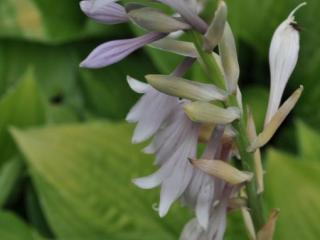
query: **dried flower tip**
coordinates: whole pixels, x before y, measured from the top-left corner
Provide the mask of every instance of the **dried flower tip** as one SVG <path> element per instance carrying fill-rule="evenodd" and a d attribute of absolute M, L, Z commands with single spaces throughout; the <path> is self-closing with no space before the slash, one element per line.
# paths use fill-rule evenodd
<path fill-rule="evenodd" d="M 213 20 L 212 21 L 205 35 L 205 49 L 208 51 L 212 51 L 220 42 L 222 38 L 224 32 L 225 26 L 227 19 L 227 6 L 225 2 L 224 1 L 220 1 Z"/>
<path fill-rule="evenodd" d="M 147 75 L 146 78 L 149 84 L 158 90 L 164 93 L 169 95 L 192 100 L 206 101 L 219 100 L 225 100 L 227 95 L 224 91 L 219 89 L 211 84 L 205 84 L 188 80 L 181 78 L 173 76 L 165 75 Z"/>
<path fill-rule="evenodd" d="M 279 209 L 274 209 L 271 213 L 267 222 L 265 226 L 258 232 L 257 236 L 257 240 L 271 240 L 273 239 L 274 231 L 275 233 L 276 222 L 278 218 L 280 211 Z"/>
<path fill-rule="evenodd" d="M 283 122 L 294 107 L 299 99 L 301 95 L 303 90 L 303 86 L 299 86 L 301 87 L 295 91 L 285 102 L 276 113 L 272 118 L 270 122 L 266 125 L 264 129 L 253 141 L 248 149 L 249 152 L 252 152 L 268 143 L 268 142 L 273 136 L 277 130 Z"/>
<path fill-rule="evenodd" d="M 116 0 L 84 0 L 80 2 L 80 7 L 83 12 L 89 17 L 101 23 L 110 24 L 116 24 L 120 23 L 127 22 L 129 19 L 124 8 L 120 5 L 116 3 L 115 4 Z"/>
<path fill-rule="evenodd" d="M 207 123 L 224 124 L 230 123 L 239 118 L 240 118 L 240 112 L 239 108 L 234 107 L 230 107 L 226 109 L 217 106 L 206 102 L 192 102 L 194 103 L 186 104 L 184 108 L 185 112 L 192 121 L 203 123 Z"/>
<path fill-rule="evenodd" d="M 149 45 L 151 47 L 168 52 L 174 53 L 180 55 L 187 57 L 197 58 L 198 56 L 197 50 L 196 49 L 193 43 L 184 41 L 177 40 L 170 38 L 166 38 L 159 40 Z"/>
<path fill-rule="evenodd" d="M 180 30 L 185 30 L 190 28 L 190 25 L 187 24 L 174 18 L 167 15 L 158 10 L 147 7 L 143 7 L 145 8 L 134 9 L 136 10 L 131 10 L 128 14 L 131 20 L 136 24 L 146 30 L 158 32 L 167 33 L 174 32 Z"/>
<path fill-rule="evenodd" d="M 227 84 L 228 88 L 228 91 L 231 93 L 236 91 L 237 89 L 238 82 L 240 71 L 240 69 L 238 61 L 236 45 L 233 33 L 232 32 L 230 25 L 227 23 L 225 26 L 222 40 L 219 45 L 219 50 L 223 67 Z"/>
<path fill-rule="evenodd" d="M 253 175 L 252 173 L 239 171 L 238 169 L 227 163 L 223 161 L 219 160 L 190 160 L 193 165 L 197 168 L 206 173 L 210 175 L 221 179 L 225 181 L 230 184 L 235 185 L 250 181 L 252 179 Z"/>
<path fill-rule="evenodd" d="M 293 14 L 300 8 L 307 3 L 301 3 L 297 8 L 292 11 L 287 19 L 282 23 L 280 25 L 275 32 L 272 39 L 269 54 L 269 60 L 271 76 L 271 87 L 268 106 L 265 122 L 265 126 L 268 123 L 277 111 L 280 105 L 284 90 L 291 75 L 297 63 L 300 46 L 299 47 L 300 38 L 299 33 L 294 25 L 296 24 Z"/>
<path fill-rule="evenodd" d="M 260 194 L 264 191 L 264 172 L 262 164 L 261 155 L 260 149 L 257 149 L 254 153 L 254 160 L 255 172 L 257 183 L 257 193 Z M 252 112 L 248 108 L 248 123 L 247 130 L 250 141 L 254 141 L 254 140 L 257 136 L 255 123 L 254 121 Z"/>

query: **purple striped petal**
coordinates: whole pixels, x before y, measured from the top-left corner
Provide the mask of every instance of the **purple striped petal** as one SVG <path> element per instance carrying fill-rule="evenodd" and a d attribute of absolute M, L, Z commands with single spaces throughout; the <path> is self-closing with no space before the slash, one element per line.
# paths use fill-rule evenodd
<path fill-rule="evenodd" d="M 158 0 L 158 1 L 167 5 L 174 9 L 191 25 L 200 32 L 204 34 L 207 30 L 208 26 L 205 21 L 204 21 L 196 14 L 194 10 L 187 5 L 184 1 L 180 0 Z"/>
<path fill-rule="evenodd" d="M 145 45 L 160 39 L 166 36 L 165 34 L 152 32 L 154 33 L 149 33 L 140 37 L 129 39 L 112 41 L 102 44 L 93 50 L 89 55 L 80 65 L 81 67 L 90 68 L 100 68 L 105 67 L 111 65 L 120 61 L 136 50 L 144 46 Z"/>
<path fill-rule="evenodd" d="M 128 21 L 128 17 L 124 7 L 116 3 L 115 4 L 116 0 L 84 0 L 80 2 L 80 4 L 81 10 L 89 17 L 101 23 L 110 24 L 116 24 L 126 22 Z"/>

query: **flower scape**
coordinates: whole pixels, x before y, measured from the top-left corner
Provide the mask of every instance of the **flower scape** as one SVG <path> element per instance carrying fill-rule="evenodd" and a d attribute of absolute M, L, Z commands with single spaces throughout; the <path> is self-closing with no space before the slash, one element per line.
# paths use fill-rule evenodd
<path fill-rule="evenodd" d="M 102 44 L 92 51 L 80 66 L 86 68 L 103 68 L 120 61 L 138 49 L 146 46 L 183 56 L 183 60 L 169 75 L 153 74 L 145 76 L 147 83 L 128 76 L 127 81 L 131 88 L 143 96 L 128 114 L 126 121 L 137 124 L 132 139 L 133 143 L 140 143 L 152 139 L 150 144 L 143 150 L 147 154 L 155 154 L 155 164 L 160 168 L 151 175 L 133 180 L 134 184 L 143 189 L 160 188 L 160 198 L 158 210 L 160 217 L 165 216 L 174 202 L 179 201 L 194 211 L 196 217 L 187 223 L 180 236 L 180 240 L 219 240 L 223 238 L 227 225 L 227 213 L 235 209 L 241 209 L 245 225 L 250 239 L 272 239 L 278 214 L 277 208 L 271 211 L 269 218 L 265 218 L 262 195 L 264 188 L 263 178 L 264 172 L 261 161 L 260 148 L 266 145 L 294 107 L 303 91 L 302 85 L 286 100 L 282 103 L 282 97 L 287 83 L 297 63 L 299 50 L 299 29 L 293 15 L 304 3 L 295 8 L 274 32 L 269 52 L 270 74 L 270 93 L 264 128 L 261 133 L 257 134 L 250 106 L 243 103 L 238 81 L 240 72 L 235 39 L 228 21 L 228 9 L 225 1 L 219 1 L 210 23 L 205 22 L 199 15 L 205 6 L 196 0 L 168 0 L 146 1 L 142 4 L 138 3 L 126 3 L 122 5 L 117 0 L 83 0 L 80 4 L 82 11 L 91 18 L 101 23 L 112 25 L 132 22 L 147 32 L 143 35 L 135 38 L 110 41 Z M 188 80 L 183 77 L 194 64 L 200 65 L 209 83 L 201 83 L 200 79 Z"/>

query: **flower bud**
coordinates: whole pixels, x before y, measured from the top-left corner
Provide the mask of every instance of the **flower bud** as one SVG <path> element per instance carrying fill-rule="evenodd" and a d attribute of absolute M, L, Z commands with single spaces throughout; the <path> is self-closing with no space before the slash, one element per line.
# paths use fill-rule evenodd
<path fill-rule="evenodd" d="M 227 96 L 225 92 L 211 84 L 206 84 L 188 80 L 181 78 L 168 75 L 147 75 L 146 78 L 149 84 L 158 90 L 168 95 L 174 96 L 187 99 L 198 101 L 203 101 L 222 100 L 226 99 Z"/>
<path fill-rule="evenodd" d="M 139 26 L 145 29 L 146 30 L 158 32 L 167 33 L 174 32 L 180 30 L 185 30 L 190 28 L 190 25 L 187 24 L 174 18 L 167 15 L 158 10 L 147 7 L 143 7 L 145 8 L 141 8 L 133 10 L 128 13 L 130 19 Z"/>
<path fill-rule="evenodd" d="M 222 38 L 224 32 L 225 26 L 227 19 L 227 6 L 224 1 L 220 1 L 218 8 L 215 13 L 215 16 L 210 25 L 205 35 L 205 49 L 209 51 L 212 51 L 220 42 Z"/>
<path fill-rule="evenodd" d="M 192 102 L 194 103 L 187 104 L 184 108 L 185 112 L 189 118 L 193 121 L 203 123 L 204 123 L 227 124 L 232 122 L 240 117 L 240 112 L 239 108 L 235 107 L 230 107 L 226 109 L 222 108 L 206 102 Z"/>
<path fill-rule="evenodd" d="M 234 185 L 249 181 L 252 179 L 253 175 L 252 173 L 244 172 L 241 171 L 229 164 L 223 161 L 219 160 L 190 160 L 193 165 L 197 168 L 212 176 L 216 177 L 225 181 L 230 184 Z"/>

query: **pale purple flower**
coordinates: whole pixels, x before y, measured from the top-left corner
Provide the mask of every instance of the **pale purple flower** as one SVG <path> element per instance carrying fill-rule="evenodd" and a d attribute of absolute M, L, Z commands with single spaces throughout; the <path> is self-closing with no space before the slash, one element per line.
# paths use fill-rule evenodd
<path fill-rule="evenodd" d="M 227 224 L 227 220 L 228 204 L 230 198 L 234 195 L 237 190 L 237 187 L 233 187 L 226 185 L 221 188 L 219 193 L 215 193 L 216 195 L 214 199 L 214 205 L 212 208 L 208 226 L 205 230 L 200 224 L 197 219 L 193 219 L 186 224 L 180 236 L 179 240 L 223 240 L 223 236 L 224 236 Z"/>
<path fill-rule="evenodd" d="M 101 23 L 108 24 L 116 24 L 126 22 L 129 20 L 125 8 L 115 2 L 117 2 L 117 0 L 84 0 L 80 2 L 80 4 L 81 10 L 89 17 Z"/>
<path fill-rule="evenodd" d="M 143 178 L 135 179 L 134 183 L 140 187 L 146 189 L 153 188 L 161 185 L 160 201 L 159 208 L 159 216 L 165 216 L 173 202 L 177 200 L 183 193 L 187 187 L 192 177 L 194 169 L 188 160 L 190 158 L 194 158 L 196 155 L 199 127 L 198 123 L 194 123 L 184 114 L 183 107 L 184 102 L 180 102 L 173 112 L 172 119 L 168 119 L 168 122 L 164 122 L 164 128 L 158 133 L 162 136 L 155 136 L 155 149 L 157 157 L 157 163 L 161 165 L 160 169 L 152 175 Z M 167 135 L 170 138 L 162 138 Z"/>
<path fill-rule="evenodd" d="M 166 36 L 166 34 L 153 32 L 142 36 L 130 39 L 112 41 L 102 44 L 93 50 L 89 55 L 80 65 L 81 67 L 90 68 L 100 68 L 105 67 L 111 65 L 120 61 L 126 57 L 130 54 L 143 46 L 158 40 Z"/>
<path fill-rule="evenodd" d="M 178 98 L 174 97 L 168 96 L 158 91 L 147 84 L 145 84 L 145 89 L 138 89 L 133 87 L 133 85 L 143 84 L 138 81 L 131 78 L 128 78 L 129 85 L 131 86 L 133 90 L 139 93 L 143 93 L 144 95 L 138 102 L 130 111 L 127 116 L 126 121 L 133 123 L 137 123 L 132 140 L 135 144 L 143 141 L 151 137 L 156 132 L 178 104 Z"/>
<path fill-rule="evenodd" d="M 152 87 L 148 84 L 142 83 L 134 79 L 129 77 L 128 80 L 129 84 L 134 91 L 144 94 L 138 102 L 130 111 L 127 116 L 126 121 L 133 123 L 138 123 L 134 133 L 133 140 L 134 143 L 138 143 L 143 141 L 149 138 L 156 133 L 172 112 L 179 104 L 179 99 L 176 97 L 169 96 L 158 91 Z M 195 60 L 191 58 L 187 58 L 173 71 L 172 75 L 177 76 L 182 76 L 191 66 Z"/>

